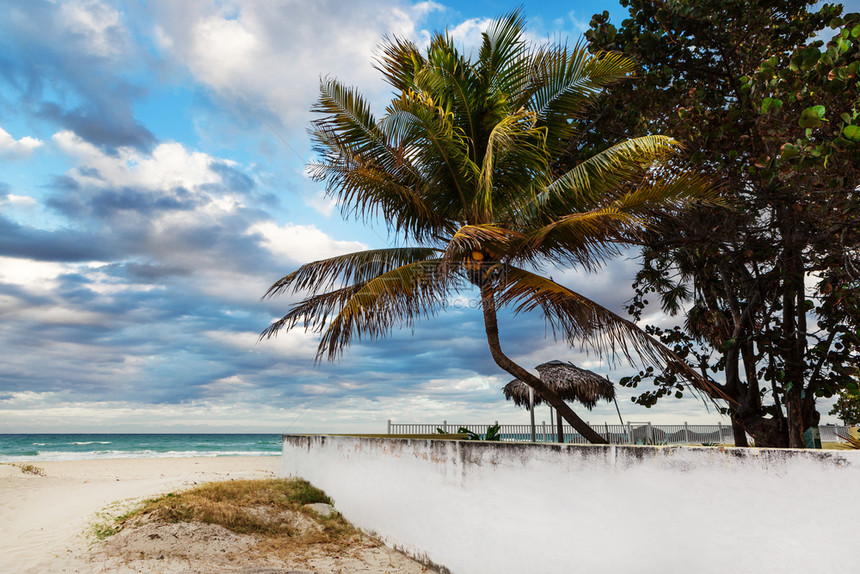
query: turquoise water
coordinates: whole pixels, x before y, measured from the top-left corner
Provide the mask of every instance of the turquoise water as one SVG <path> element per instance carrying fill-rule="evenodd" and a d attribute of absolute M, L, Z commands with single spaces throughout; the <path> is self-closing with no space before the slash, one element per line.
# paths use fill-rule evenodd
<path fill-rule="evenodd" d="M 12 462 L 122 458 L 245 456 L 258 456 L 279 455 L 281 451 L 281 434 L 0 434 L 0 462 Z"/>

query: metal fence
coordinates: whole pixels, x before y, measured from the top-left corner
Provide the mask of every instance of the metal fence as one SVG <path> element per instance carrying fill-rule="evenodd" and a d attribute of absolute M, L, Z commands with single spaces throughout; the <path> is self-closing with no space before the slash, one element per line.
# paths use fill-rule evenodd
<path fill-rule="evenodd" d="M 649 422 L 629 422 L 624 424 L 598 423 L 590 426 L 611 444 L 639 444 L 662 445 L 692 444 L 698 445 L 735 444 L 731 425 L 724 425 L 720 423 L 713 425 L 689 425 L 685 423 L 678 425 L 654 425 Z M 388 434 L 435 434 L 440 430 L 449 433 L 455 433 L 461 428 L 465 428 L 474 433 L 484 436 L 491 424 L 454 424 L 444 421 L 440 424 L 426 424 L 394 423 L 388 420 Z M 531 442 L 531 426 L 527 424 L 500 424 L 501 440 L 509 442 Z M 845 442 L 839 435 L 845 436 L 849 435 L 849 427 L 841 426 L 819 426 L 821 442 Z M 535 426 L 535 442 L 558 442 L 557 425 L 544 422 Z M 563 425 L 564 443 L 587 444 L 587 440 L 570 426 Z"/>

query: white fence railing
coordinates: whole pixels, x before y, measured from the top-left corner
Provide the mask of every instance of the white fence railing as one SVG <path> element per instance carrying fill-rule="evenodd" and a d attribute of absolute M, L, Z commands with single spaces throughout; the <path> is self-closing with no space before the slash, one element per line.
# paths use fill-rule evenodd
<path fill-rule="evenodd" d="M 713 425 L 689 425 L 685 423 L 678 425 L 654 425 L 649 422 L 629 422 L 624 424 L 595 423 L 589 425 L 611 444 L 650 444 L 657 445 L 680 444 L 712 445 L 721 444 L 734 444 L 734 438 L 731 426 L 720 423 Z M 388 434 L 436 434 L 439 428 L 448 433 L 456 433 L 462 426 L 472 432 L 484 436 L 491 424 L 454 424 L 444 421 L 440 424 L 402 423 L 394 423 L 388 420 Z M 527 424 L 500 424 L 501 440 L 512 442 L 527 442 L 531 440 L 531 426 Z M 821 442 L 845 442 L 839 435 L 845 436 L 849 435 L 849 427 L 841 426 L 819 426 Z M 535 441 L 540 442 L 558 442 L 557 425 L 544 422 L 535 426 Z M 587 440 L 570 426 L 563 424 L 564 443 L 587 444 Z"/>

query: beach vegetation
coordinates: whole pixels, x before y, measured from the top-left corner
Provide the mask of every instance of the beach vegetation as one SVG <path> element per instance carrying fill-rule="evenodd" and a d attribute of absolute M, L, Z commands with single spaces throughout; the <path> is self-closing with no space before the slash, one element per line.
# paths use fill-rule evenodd
<path fill-rule="evenodd" d="M 459 428 L 456 434 L 463 435 L 464 440 L 480 440 L 501 442 L 500 424 L 495 424 L 488 427 L 486 434 L 482 435 L 474 432 L 465 427 L 459 427 Z M 436 432 L 441 435 L 449 435 L 447 431 L 437 427 Z M 396 437 L 401 435 L 392 435 Z"/>
<path fill-rule="evenodd" d="M 175 559 L 200 563 L 205 571 L 219 570 L 218 564 L 254 563 L 268 566 L 283 563 L 286 569 L 327 556 L 359 560 L 383 546 L 380 541 L 356 529 L 338 512 L 323 512 L 313 507 L 314 503 L 332 504 L 331 500 L 323 491 L 300 479 L 265 479 L 261 480 L 232 480 L 202 484 L 186 490 L 167 493 L 144 501 L 121 501 L 101 512 L 90 528 L 91 535 L 101 542 L 101 550 L 124 558 L 128 564 L 156 559 L 168 564 Z"/>
<path fill-rule="evenodd" d="M 610 50 L 636 60 L 640 71 L 628 84 L 610 86 L 599 95 L 593 128 L 569 148 L 570 162 L 612 146 L 619 133 L 634 137 L 663 132 L 683 144 L 696 162 L 720 181 L 725 206 L 703 205 L 683 212 L 659 215 L 660 222 L 642 236 L 641 265 L 629 311 L 635 320 L 647 316 L 655 302 L 680 321 L 674 326 L 649 326 L 646 330 L 693 364 L 713 383 L 707 393 L 731 397 L 720 408 L 731 417 L 735 445 L 746 446 L 748 433 L 758 446 L 804 448 L 803 431 L 820 423 L 815 400 L 834 396 L 842 389 L 857 390 L 860 343 L 860 142 L 860 13 L 845 14 L 840 4 L 819 4 L 813 1 L 751 2 L 744 0 L 621 0 L 630 17 L 614 25 L 606 12 L 594 16 L 586 36 L 595 55 Z M 685 396 L 675 373 L 644 370 L 620 383 L 642 391 L 633 401 L 649 407 L 668 396 Z"/>
<path fill-rule="evenodd" d="M 163 522 L 197 522 L 218 525 L 238 534 L 246 534 L 271 538 L 283 537 L 292 538 L 304 538 L 304 542 L 334 542 L 356 534 L 356 530 L 338 513 L 328 517 L 320 516 L 305 508 L 306 504 L 319 503 L 332 504 L 332 500 L 322 491 L 302 479 L 271 479 L 267 480 L 236 480 L 207 483 L 185 491 L 170 493 L 149 501 L 116 522 L 119 530 L 134 517 L 144 517 L 148 520 Z M 320 528 L 305 532 L 296 526 L 296 520 L 290 519 L 297 513 L 311 518 L 320 524 Z"/>
<path fill-rule="evenodd" d="M 42 468 L 31 464 L 23 463 L 14 465 L 20 469 L 22 473 L 34 475 L 39 476 L 46 476 L 46 471 Z"/>
<path fill-rule="evenodd" d="M 93 537 L 97 540 L 104 540 L 118 533 L 126 522 L 141 513 L 144 508 L 149 504 L 155 502 L 158 498 L 150 498 L 142 500 L 125 500 L 116 502 L 96 513 L 90 525 L 89 529 Z"/>
<path fill-rule="evenodd" d="M 113 517 L 97 516 L 95 521 L 91 525 L 90 529 L 95 539 L 100 541 L 106 539 L 120 531 L 121 527 L 119 522 Z"/>
<path fill-rule="evenodd" d="M 225 571 L 309 571 L 332 572 L 361 570 L 376 560 L 387 560 L 393 571 L 401 571 L 397 565 L 407 565 L 410 561 L 354 527 L 339 512 L 317 507 L 315 503 L 330 504 L 332 500 L 321 490 L 300 479 L 264 479 L 260 480 L 230 480 L 202 484 L 186 490 L 171 492 L 143 502 L 129 501 L 118 502 L 100 513 L 98 523 L 90 529 L 98 541 L 98 552 L 123 560 L 128 571 L 152 572 L 171 571 L 220 572 Z M 407 571 L 425 571 L 419 567 Z"/>
<path fill-rule="evenodd" d="M 670 349 L 631 322 L 544 274 L 548 267 L 596 270 L 634 242 L 661 212 L 677 212 L 716 193 L 708 177 L 682 167 L 681 147 L 670 137 L 650 134 L 630 139 L 621 137 L 612 145 L 571 165 L 562 161 L 571 143 L 588 130 L 594 98 L 607 86 L 626 80 L 637 67 L 631 59 L 613 52 L 588 53 L 583 45 L 530 45 L 524 38 L 525 20 L 517 10 L 489 24 L 475 57 L 465 56 L 448 33 L 435 34 L 424 51 L 408 40 L 393 38 L 383 41 L 376 66 L 395 92 L 383 115 L 377 118 L 360 92 L 332 78 L 322 79 L 311 134 L 319 159 L 308 168 L 346 215 L 371 223 L 381 218 L 400 246 L 347 254 L 302 265 L 273 284 L 264 298 L 290 293 L 304 297 L 262 332 L 263 339 L 297 327 L 321 334 L 316 360 L 336 360 L 353 341 L 387 336 L 395 326 L 409 325 L 443 311 L 450 297 L 466 292 L 477 296 L 490 353 L 500 368 L 529 386 L 591 443 L 606 443 L 549 387 L 506 354 L 500 340 L 499 312 L 540 315 L 554 338 L 607 355 L 669 369 L 681 380 L 699 387 L 710 384 Z"/>

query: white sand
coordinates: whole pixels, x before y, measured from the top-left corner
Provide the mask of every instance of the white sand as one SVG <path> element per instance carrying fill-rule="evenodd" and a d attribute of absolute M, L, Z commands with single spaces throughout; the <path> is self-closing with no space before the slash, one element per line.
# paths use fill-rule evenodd
<path fill-rule="evenodd" d="M 0 462 L 0 574 L 80 573 L 140 571 L 119 568 L 107 557 L 101 555 L 90 531 L 99 514 L 131 503 L 199 483 L 221 480 L 271 478 L 280 474 L 280 456 L 265 457 L 165 458 L 40 462 L 32 463 L 45 471 L 45 476 L 22 473 L 19 467 Z M 183 568 L 169 569 L 165 563 L 161 572 L 192 572 Z M 420 572 L 424 569 L 410 567 L 401 571 Z M 386 572 L 387 568 L 362 570 L 368 572 Z M 385 551 L 387 561 L 390 550 L 380 549 Z"/>
<path fill-rule="evenodd" d="M 72 572 L 71 563 L 86 549 L 87 541 L 82 535 L 100 510 L 117 501 L 145 499 L 159 494 L 198 483 L 218 480 L 268 478 L 277 476 L 280 466 L 280 456 L 267 457 L 167 458 L 34 462 L 34 466 L 44 469 L 46 476 L 25 474 L 16 466 L 0 463 L 0 574 L 16 574 L 50 572 Z"/>

